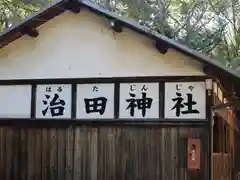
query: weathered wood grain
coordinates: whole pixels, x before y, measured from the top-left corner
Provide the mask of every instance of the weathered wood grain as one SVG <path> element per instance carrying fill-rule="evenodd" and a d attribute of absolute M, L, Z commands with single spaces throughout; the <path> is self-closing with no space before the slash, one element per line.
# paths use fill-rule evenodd
<path fill-rule="evenodd" d="M 86 126 L 82 126 L 71 127 L 12 127 L 8 126 L 0 127 L 0 171 L 1 179 L 8 180 L 105 180 L 191 180 L 195 178 L 187 169 L 187 138 L 192 137 L 199 137 L 203 143 L 201 158 L 201 170 L 197 177 L 203 179 L 207 177 L 207 170 L 206 166 L 208 161 L 206 152 L 208 147 L 206 131 L 202 128 L 172 127 L 145 127 L 123 126 Z M 213 172 L 222 170 L 217 165 Z M 219 159 L 215 158 L 214 163 L 221 163 Z M 225 168 L 224 174 L 230 172 Z"/>
<path fill-rule="evenodd" d="M 27 138 L 27 130 L 24 126 L 23 128 L 21 128 L 20 132 L 19 149 L 20 147 L 19 157 L 20 155 L 19 160 L 19 172 L 20 180 L 26 180 L 27 178 L 27 141 L 28 143 Z"/>
<path fill-rule="evenodd" d="M 37 128 L 35 129 L 34 130 L 34 149 L 31 150 L 34 151 L 34 162 L 35 164 L 34 169 L 35 167 L 34 172 L 35 172 L 34 175 L 34 179 L 37 180 L 41 180 L 42 178 L 41 179 L 42 173 L 42 156 L 41 158 L 42 152 L 41 154 L 42 148 L 42 129 Z"/>
<path fill-rule="evenodd" d="M 64 180 L 65 178 L 65 174 L 66 158 L 66 150 L 65 152 L 66 146 L 66 129 L 60 128 L 58 129 L 57 130 L 57 179 L 60 180 Z"/>
<path fill-rule="evenodd" d="M 58 170 L 57 169 L 57 158 L 58 156 L 57 152 L 58 154 L 57 147 L 57 130 L 55 128 L 51 128 L 49 131 L 50 137 L 49 136 L 50 140 L 50 156 L 49 161 L 50 159 L 50 175 L 49 179 L 52 180 L 56 180 L 58 179 L 57 174 Z"/>
<path fill-rule="evenodd" d="M 6 179 L 6 175 L 5 171 L 6 167 L 5 165 L 6 161 L 6 138 L 5 134 L 6 132 L 6 128 L 2 127 L 0 129 L 0 150 L 1 148 L 0 155 L 0 177 L 4 179 Z"/>
<path fill-rule="evenodd" d="M 82 147 L 81 149 L 82 142 L 81 129 L 80 127 L 76 127 L 75 131 L 74 144 L 74 169 L 73 180 L 76 180 L 81 179 L 81 173 L 82 175 L 81 169 L 82 171 L 82 163 L 81 159 L 82 153 Z"/>
<path fill-rule="evenodd" d="M 35 143 L 34 134 L 34 130 L 36 129 L 30 128 L 27 131 L 27 180 L 31 180 L 34 179 L 35 170 L 34 168 L 36 164 L 35 165 L 34 154 L 35 145 L 34 141 Z"/>
<path fill-rule="evenodd" d="M 91 170 L 90 175 L 91 173 L 91 180 L 97 180 L 98 178 L 97 174 L 98 170 L 98 130 L 97 128 L 93 128 L 91 132 L 91 136 L 90 141 L 87 142 L 89 142 L 90 150 L 90 161 L 91 165 L 90 163 Z"/>
<path fill-rule="evenodd" d="M 72 180 L 73 176 L 73 170 L 74 172 L 73 166 L 73 162 L 74 146 L 74 130 L 72 126 L 68 128 L 66 132 L 66 160 L 65 175 L 65 179 L 68 180 Z"/>
<path fill-rule="evenodd" d="M 45 128 L 42 129 L 42 133 L 41 150 L 41 162 L 42 168 L 41 172 L 42 180 L 46 180 L 49 179 L 50 165 L 50 136 L 49 129 Z"/>

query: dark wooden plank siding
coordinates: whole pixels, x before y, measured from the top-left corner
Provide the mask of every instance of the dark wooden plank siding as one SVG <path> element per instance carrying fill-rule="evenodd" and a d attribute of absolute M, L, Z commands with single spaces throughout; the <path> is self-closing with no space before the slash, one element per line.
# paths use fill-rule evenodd
<path fill-rule="evenodd" d="M 49 174 L 50 170 L 50 165 L 49 161 L 50 157 L 50 135 L 48 129 L 44 128 L 42 128 L 42 140 L 41 138 L 42 142 L 41 147 L 42 148 L 41 155 L 41 160 L 42 168 L 41 166 L 42 170 L 41 172 L 42 178 L 42 180 L 48 179 L 50 172 Z"/>
<path fill-rule="evenodd" d="M 14 136 L 13 137 L 14 128 L 6 128 L 6 132 L 5 136 L 6 140 L 5 145 L 6 145 L 5 154 L 6 157 L 5 162 L 5 172 L 6 174 L 5 179 L 7 180 L 11 180 L 13 175 L 13 167 L 15 163 L 13 158 L 14 152 L 13 142 Z"/>
<path fill-rule="evenodd" d="M 49 161 L 50 165 L 50 172 L 49 179 L 52 180 L 57 180 L 57 132 L 55 128 L 51 128 L 50 130 L 49 128 L 50 142 L 50 158 L 49 156 L 50 163 Z"/>
<path fill-rule="evenodd" d="M 36 176 L 35 171 L 35 167 L 36 165 L 34 157 L 35 141 L 35 136 L 34 138 L 35 132 L 34 134 L 35 130 L 36 129 L 30 128 L 25 130 L 27 131 L 27 164 L 24 166 L 27 166 L 27 180 L 32 180 Z"/>
<path fill-rule="evenodd" d="M 0 127 L 0 171 L 1 179 L 10 180 L 20 179 L 25 180 L 121 180 L 190 180 L 192 175 L 187 169 L 187 152 L 187 137 L 199 137 L 202 141 L 201 170 L 197 177 L 205 180 L 207 176 L 207 142 L 206 140 L 207 134 L 204 128 L 170 127 L 161 128 L 157 127 L 111 126 L 104 126 L 95 126 L 57 127 Z"/>
<path fill-rule="evenodd" d="M 6 159 L 5 161 L 6 156 L 4 155 L 6 155 L 5 148 L 6 141 L 5 134 L 5 128 L 2 128 L 1 126 L 0 131 L 0 149 L 1 147 L 0 156 L 0 174 L 1 178 L 5 179 L 6 178 L 5 173 L 5 165 Z"/>

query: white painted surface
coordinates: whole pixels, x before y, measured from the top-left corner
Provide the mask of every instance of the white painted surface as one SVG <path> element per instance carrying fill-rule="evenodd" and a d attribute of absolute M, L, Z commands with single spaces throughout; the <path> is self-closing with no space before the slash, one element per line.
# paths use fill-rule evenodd
<path fill-rule="evenodd" d="M 205 82 L 184 82 L 174 83 L 170 82 L 172 83 L 165 83 L 165 118 L 182 119 L 205 119 L 206 117 L 206 91 Z M 182 103 L 186 103 L 188 102 L 187 93 L 192 94 L 192 100 L 196 102 L 196 104 L 192 106 L 193 111 L 194 110 L 198 110 L 200 112 L 198 113 L 183 114 L 182 112 L 188 110 L 187 106 L 183 104 L 184 108 L 183 106 L 180 111 L 181 112 L 179 116 L 176 115 L 176 109 L 171 110 L 175 105 L 177 101 L 172 100 L 178 97 L 176 93 L 180 93 L 183 99 Z M 178 84 L 178 89 L 177 87 Z"/>
<path fill-rule="evenodd" d="M 77 118 L 85 119 L 108 118 L 114 118 L 114 84 L 80 84 L 78 85 L 77 86 Z M 91 112 L 87 113 L 86 108 L 88 109 L 89 108 L 84 105 L 86 105 L 84 99 L 93 99 L 96 98 L 106 98 L 106 102 L 99 99 L 96 101 L 91 101 L 90 104 L 91 107 L 89 107 Z M 98 105 L 96 106 L 97 108 L 97 112 L 92 112 L 95 108 L 91 105 Z M 101 108 L 103 108 L 104 109 L 103 113 L 104 114 L 100 113 Z M 105 108 L 104 108 L 104 104 L 106 104 Z"/>
<path fill-rule="evenodd" d="M 71 85 L 64 85 L 58 84 L 50 85 L 52 84 L 48 84 L 44 85 L 37 85 L 36 96 L 36 118 L 71 118 Z M 62 114 L 58 116 L 54 116 L 51 112 L 51 108 L 52 108 L 56 109 L 53 111 L 57 114 L 59 114 L 59 107 L 63 107 L 63 112 Z M 59 97 L 53 102 L 56 102 L 56 105 L 52 105 L 51 107 L 50 103 L 53 99 L 55 95 L 56 93 Z M 46 111 L 45 115 L 43 112 L 43 111 L 46 110 Z M 48 89 L 51 88 L 50 93 Z M 60 103 L 64 101 L 64 104 Z M 46 97 L 49 96 L 49 98 Z M 46 109 L 48 107 L 47 111 Z"/>
<path fill-rule="evenodd" d="M 9 45 L 0 50 L 0 79 L 24 79 L 47 78 L 71 78 L 96 77 L 154 76 L 167 76 L 190 75 L 204 75 L 201 69 L 201 65 L 194 60 L 176 51 L 171 49 L 164 55 L 158 52 L 153 45 L 154 42 L 145 37 L 127 29 L 122 33 L 114 35 L 110 28 L 108 21 L 102 17 L 82 9 L 80 13 L 76 15 L 70 12 L 66 12 L 45 23 L 45 24 L 38 28 L 40 35 L 36 38 L 25 36 L 13 42 Z"/>
<path fill-rule="evenodd" d="M 9 86 L 1 85 L 0 88 L 0 96 L 0 118 L 30 118 L 31 106 L 31 86 L 29 85 L 19 85 L 13 86 L 15 85 Z"/>
<path fill-rule="evenodd" d="M 120 97 L 119 95 L 120 108 L 119 113 L 120 111 L 119 117 L 122 118 L 158 118 L 159 116 L 159 84 L 157 83 L 123 83 L 121 84 L 120 85 Z M 132 100 L 138 99 L 141 101 L 139 105 L 136 100 L 133 102 L 134 108 L 134 113 L 132 116 L 130 112 L 132 107 L 128 107 Z M 142 107 L 147 107 L 145 117 L 142 113 Z M 146 100 L 142 101 L 143 98 L 142 93 L 146 93 Z M 148 107 L 148 104 L 149 100 L 150 102 L 150 98 L 152 101 Z M 130 101 L 127 102 L 128 99 L 133 99 Z M 148 103 L 146 104 L 146 106 L 144 102 Z M 129 95 L 132 94 L 133 96 Z"/>

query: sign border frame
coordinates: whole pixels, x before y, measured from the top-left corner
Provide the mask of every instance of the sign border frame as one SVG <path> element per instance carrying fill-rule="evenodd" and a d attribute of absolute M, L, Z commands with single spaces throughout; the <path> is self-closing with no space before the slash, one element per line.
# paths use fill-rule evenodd
<path fill-rule="evenodd" d="M 0 80 L 0 86 L 9 85 L 32 85 L 31 102 L 31 118 L 24 120 L 29 120 L 33 121 L 35 120 L 39 121 L 39 120 L 43 121 L 47 120 L 56 121 L 58 120 L 63 121 L 67 120 L 68 121 L 93 122 L 117 122 L 132 123 L 143 122 L 174 123 L 178 122 L 179 123 L 203 123 L 207 122 L 211 118 L 208 113 L 211 108 L 212 100 L 212 95 L 209 96 L 206 91 L 206 119 L 170 119 L 164 118 L 164 100 L 165 82 L 205 82 L 206 79 L 211 79 L 211 77 L 202 75 L 204 76 L 151 76 L 129 77 L 113 77 L 85 78 L 62 78 L 40 79 L 18 79 Z M 159 83 L 159 99 L 163 99 L 159 103 L 159 118 L 153 119 L 138 119 L 140 118 L 132 119 L 119 119 L 119 103 L 120 83 Z M 114 106 L 114 119 L 76 119 L 76 104 L 77 84 L 97 84 L 102 83 L 106 84 L 109 83 L 114 83 L 114 100 L 116 103 Z M 36 86 L 43 84 L 72 84 L 72 94 L 71 115 L 71 119 L 49 119 L 35 118 L 36 98 Z M 20 120 L 20 118 L 0 118 L 0 122 L 2 120 Z"/>

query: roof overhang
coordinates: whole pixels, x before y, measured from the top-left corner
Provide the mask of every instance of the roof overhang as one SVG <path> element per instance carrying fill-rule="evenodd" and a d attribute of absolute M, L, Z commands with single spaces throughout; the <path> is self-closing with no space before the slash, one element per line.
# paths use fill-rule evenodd
<path fill-rule="evenodd" d="M 75 13 L 78 13 L 82 7 L 87 8 L 93 12 L 105 17 L 111 21 L 116 23 L 113 24 L 119 27 L 114 26 L 113 29 L 118 32 L 122 32 L 122 27 L 126 27 L 152 39 L 152 40 L 156 41 L 156 47 L 162 54 L 166 53 L 168 48 L 172 48 L 185 54 L 203 63 L 204 67 L 203 71 L 214 79 L 220 79 L 221 83 L 224 87 L 228 87 L 229 82 L 232 89 L 228 91 L 232 94 L 234 90 L 236 96 L 240 97 L 240 75 L 236 72 L 227 68 L 219 62 L 206 56 L 179 43 L 165 36 L 158 33 L 154 32 L 147 28 L 138 24 L 138 23 L 133 20 L 130 20 L 124 17 L 119 16 L 115 13 L 109 11 L 91 3 L 87 0 L 58 0 L 50 4 L 42 10 L 34 14 L 30 17 L 21 22 L 13 27 L 9 29 L 5 32 L 0 34 L 0 48 L 6 45 L 25 34 L 32 35 L 36 34 L 36 28 L 47 21 L 62 13 L 67 10 L 70 10 Z M 231 79 L 231 82 L 228 80 Z"/>

